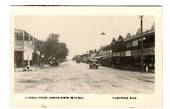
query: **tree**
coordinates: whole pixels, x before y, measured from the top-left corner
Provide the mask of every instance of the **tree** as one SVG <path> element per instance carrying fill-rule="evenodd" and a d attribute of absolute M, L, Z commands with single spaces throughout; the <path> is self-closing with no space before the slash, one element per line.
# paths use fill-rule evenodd
<path fill-rule="evenodd" d="M 62 59 L 66 59 L 66 57 L 68 54 L 68 50 L 65 43 L 60 43 L 59 46 L 59 58 Z"/>
<path fill-rule="evenodd" d="M 58 48 L 59 44 L 59 40 L 58 42 L 59 35 L 57 34 L 51 33 L 53 34 L 50 34 L 46 42 L 46 51 L 47 57 L 51 57 L 49 56 L 56 57 L 58 55 L 58 51 L 59 47 Z"/>
<path fill-rule="evenodd" d="M 59 42 L 59 38 L 58 40 L 59 36 L 59 34 L 55 34 L 53 33 L 51 34 L 50 34 L 46 41 L 46 54 L 48 58 L 52 58 L 51 57 L 55 59 L 56 60 L 66 59 L 66 58 L 68 54 L 68 50 L 66 44 L 62 42 Z"/>

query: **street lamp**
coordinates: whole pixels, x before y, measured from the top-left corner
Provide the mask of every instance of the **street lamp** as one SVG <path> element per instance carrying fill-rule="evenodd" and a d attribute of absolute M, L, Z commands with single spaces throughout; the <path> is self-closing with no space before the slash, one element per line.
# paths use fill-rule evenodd
<path fill-rule="evenodd" d="M 101 35 L 106 35 L 106 33 L 104 32 L 102 32 Z"/>

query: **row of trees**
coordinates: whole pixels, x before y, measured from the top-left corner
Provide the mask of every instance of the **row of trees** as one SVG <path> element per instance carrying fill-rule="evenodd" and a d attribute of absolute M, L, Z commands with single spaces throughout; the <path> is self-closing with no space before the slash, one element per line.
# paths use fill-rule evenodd
<path fill-rule="evenodd" d="M 62 42 L 59 42 L 59 34 L 51 33 L 45 42 L 40 42 L 42 43 L 38 44 L 38 49 L 40 50 L 41 54 L 42 57 L 43 55 L 43 61 L 44 63 L 48 63 L 52 65 L 58 65 L 59 61 L 61 61 L 65 60 L 68 55 L 68 51 L 69 53 L 67 46 L 66 47 L 66 43 Z"/>

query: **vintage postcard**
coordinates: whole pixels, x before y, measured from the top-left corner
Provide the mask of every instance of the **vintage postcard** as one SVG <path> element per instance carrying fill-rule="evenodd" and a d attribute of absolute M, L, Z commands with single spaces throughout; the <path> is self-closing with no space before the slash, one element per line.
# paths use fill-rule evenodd
<path fill-rule="evenodd" d="M 12 106 L 17 107 L 161 107 L 162 105 L 162 8 L 158 6 L 147 7 L 141 6 L 126 7 L 126 6 L 117 7 L 111 6 L 54 6 L 11 6 L 11 94 Z"/>

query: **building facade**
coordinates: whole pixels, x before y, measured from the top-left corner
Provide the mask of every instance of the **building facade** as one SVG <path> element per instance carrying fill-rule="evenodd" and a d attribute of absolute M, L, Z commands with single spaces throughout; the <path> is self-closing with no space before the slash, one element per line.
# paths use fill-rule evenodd
<path fill-rule="evenodd" d="M 128 32 L 126 37 L 124 37 L 120 35 L 119 36 L 117 40 L 113 37 L 111 43 L 105 46 L 103 46 L 98 50 L 96 55 L 92 57 L 97 59 L 99 64 L 103 66 L 111 67 L 129 70 L 135 70 L 142 71 L 146 69 L 147 66 L 147 70 L 148 68 L 150 72 L 154 72 L 155 68 L 155 29 L 154 25 L 153 25 L 150 30 L 144 31 L 141 37 L 141 29 L 138 29 L 138 30 L 135 35 L 132 35 L 129 33 Z M 91 54 L 90 52 L 89 55 Z M 142 43 L 143 40 L 143 44 Z M 142 38 L 143 36 L 143 39 Z"/>
<path fill-rule="evenodd" d="M 24 67 L 28 65 L 32 65 L 40 63 L 39 62 L 40 54 L 41 54 L 37 47 L 38 40 L 31 35 L 27 32 L 23 30 L 19 29 L 15 29 L 14 32 L 14 61 L 15 67 Z"/>
<path fill-rule="evenodd" d="M 105 62 L 105 66 L 115 67 L 125 69 L 138 70 L 145 69 L 145 67 L 149 68 L 150 71 L 154 72 L 155 66 L 155 30 L 153 26 L 151 29 L 144 32 L 143 33 L 143 44 L 142 46 L 141 44 L 142 38 L 141 40 L 141 35 L 137 33 L 137 34 L 132 36 L 128 34 L 126 38 L 124 38 L 121 36 L 119 36 L 117 41 L 113 40 L 112 40 L 111 44 L 104 46 L 100 51 L 102 54 L 103 52 L 103 58 Z M 143 49 L 142 48 L 143 45 Z"/>

